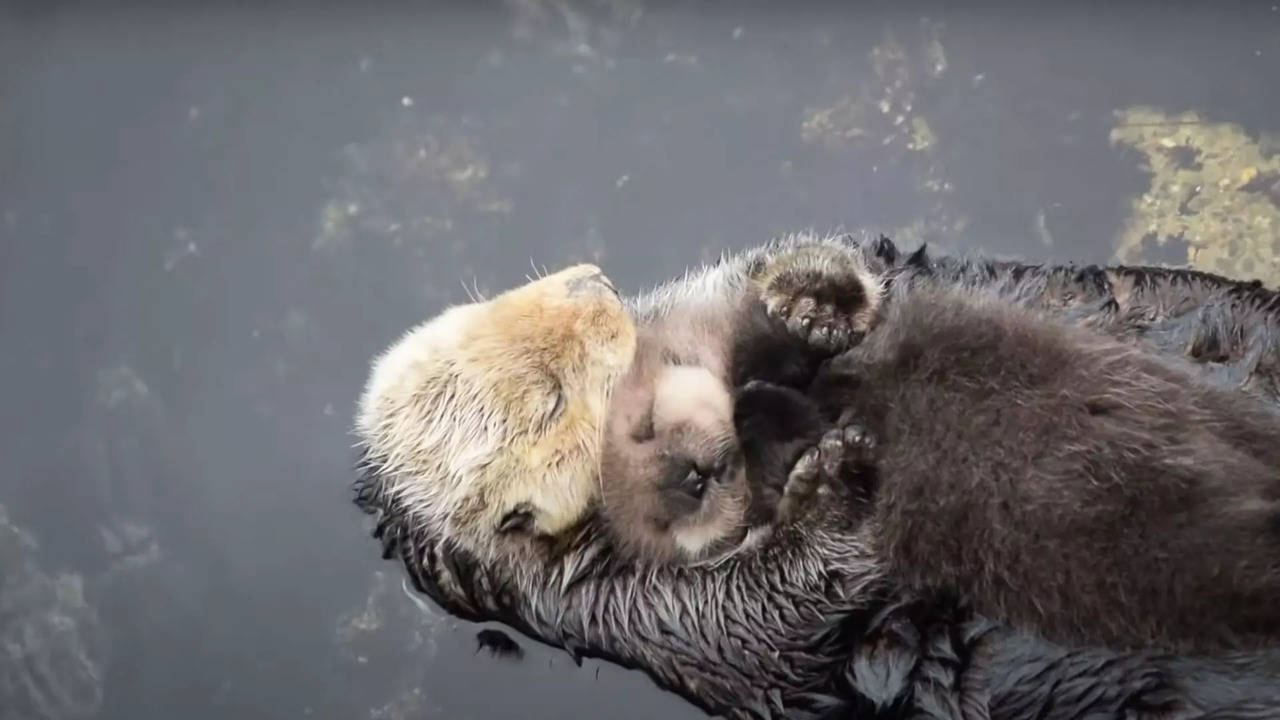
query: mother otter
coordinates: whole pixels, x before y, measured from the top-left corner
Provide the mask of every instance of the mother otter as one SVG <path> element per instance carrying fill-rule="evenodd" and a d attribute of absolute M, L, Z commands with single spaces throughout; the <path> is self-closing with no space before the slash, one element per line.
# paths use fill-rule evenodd
<path fill-rule="evenodd" d="M 360 487 L 360 503 L 381 515 L 378 532 L 388 555 L 400 554 L 419 588 L 455 613 L 475 619 L 499 619 L 554 645 L 645 669 L 659 681 L 708 709 L 738 716 L 814 716 L 888 708 L 944 716 L 1023 718 L 1119 717 L 1136 711 L 1274 713 L 1280 702 L 1273 674 L 1280 659 L 1257 656 L 1213 664 L 1162 656 L 1062 650 L 956 613 L 953 608 L 892 593 L 870 548 L 858 544 L 841 507 L 826 505 L 772 537 L 759 551 L 706 568 L 639 569 L 613 561 L 596 525 L 589 521 L 562 543 L 460 535 L 459 517 L 405 489 L 406 469 L 397 458 L 412 455 L 420 438 L 408 433 L 389 444 L 371 434 L 382 422 L 414 427 L 413 416 L 389 421 L 376 394 L 366 397 L 361 432 L 371 442 Z M 1280 301 L 1262 288 L 1192 272 L 1135 269 L 1059 268 L 928 259 L 921 255 L 901 264 L 891 244 L 879 242 L 867 249 L 906 274 L 929 276 L 958 285 L 988 287 L 1013 302 L 1042 307 L 1120 334 L 1141 334 L 1166 354 L 1218 360 L 1218 378 L 1245 381 L 1267 393 L 1273 386 L 1278 358 L 1272 332 Z M 684 300 L 722 290 L 724 280 L 742 272 L 739 257 L 634 304 L 632 312 L 675 312 Z M 424 408 L 446 399 L 468 420 L 464 396 L 423 395 L 417 401 Z M 457 481 L 475 484 L 488 466 L 478 455 L 459 465 L 472 474 Z M 546 424 L 519 431 L 524 439 L 547 431 Z"/>

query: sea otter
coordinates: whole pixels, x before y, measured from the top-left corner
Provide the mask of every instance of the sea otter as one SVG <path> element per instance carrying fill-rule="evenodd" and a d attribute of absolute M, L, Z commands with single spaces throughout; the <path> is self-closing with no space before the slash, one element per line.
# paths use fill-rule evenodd
<path fill-rule="evenodd" d="M 608 278 L 593 265 L 578 265 L 481 302 L 457 306 L 409 331 L 375 361 L 355 424 L 365 447 L 364 470 L 379 478 L 378 492 L 384 499 L 425 518 L 449 517 L 446 531 L 452 545 L 480 556 L 508 557 L 529 550 L 526 537 L 553 537 L 574 526 L 595 502 L 598 484 L 599 441 L 613 383 L 629 369 L 636 342 L 635 326 Z"/>
<path fill-rule="evenodd" d="M 485 459 L 507 456 L 501 447 L 484 443 L 458 475 L 447 477 L 451 503 L 432 491 L 409 489 L 416 484 L 438 486 L 442 480 L 401 460 L 417 457 L 441 437 L 423 433 L 422 413 L 447 413 L 466 422 L 506 395 L 423 384 L 421 375 L 401 383 L 369 384 L 358 428 L 366 447 L 357 501 L 379 517 L 377 532 L 387 554 L 400 556 L 418 588 L 456 614 L 474 619 L 499 620 L 552 645 L 638 667 L 706 709 L 738 717 L 813 717 L 891 708 L 955 717 L 1045 718 L 1116 717 L 1143 710 L 1193 715 L 1202 710 L 1245 713 L 1277 707 L 1276 659 L 1253 654 L 1215 664 L 1177 657 L 1065 650 L 898 591 L 840 503 L 817 503 L 802 521 L 779 529 L 755 550 L 706 567 L 637 567 L 616 562 L 599 522 L 590 517 L 573 532 L 558 539 L 503 532 L 505 522 L 474 528 L 460 496 L 481 495 L 500 482 Z M 1120 268 L 1054 268 L 899 256 L 890 242 L 853 243 L 908 277 L 929 276 L 951 285 L 987 287 L 1010 302 L 1044 307 L 1063 317 L 1098 325 L 1117 335 L 1142 335 L 1171 357 L 1212 349 L 1217 380 L 1246 380 L 1264 394 L 1273 386 L 1277 357 L 1272 329 L 1280 312 L 1274 292 L 1194 272 Z M 742 285 L 745 272 L 764 250 L 738 255 L 628 304 L 635 317 L 676 317 Z M 512 424 L 510 443 L 527 443 L 549 430 L 545 423 Z M 429 344 L 390 351 L 405 363 L 436 352 Z M 452 453 L 477 446 L 451 435 L 437 451 Z M 528 412 L 519 396 L 515 406 L 502 409 L 512 419 Z M 489 373 L 502 367 L 476 356 Z"/>

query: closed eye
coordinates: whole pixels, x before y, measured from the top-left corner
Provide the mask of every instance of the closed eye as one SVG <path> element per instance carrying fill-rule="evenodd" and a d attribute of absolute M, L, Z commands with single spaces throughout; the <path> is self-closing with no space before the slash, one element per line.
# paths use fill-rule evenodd
<path fill-rule="evenodd" d="M 549 414 L 549 421 L 553 422 L 558 419 L 563 414 L 565 403 L 564 395 L 562 391 L 557 391 L 553 399 L 553 405 Z"/>
<path fill-rule="evenodd" d="M 548 398 L 549 402 L 549 407 L 547 412 L 544 417 L 544 424 L 548 427 L 557 422 L 564 413 L 567 402 L 563 386 L 555 377 L 550 378 L 551 389 L 551 393 Z"/>

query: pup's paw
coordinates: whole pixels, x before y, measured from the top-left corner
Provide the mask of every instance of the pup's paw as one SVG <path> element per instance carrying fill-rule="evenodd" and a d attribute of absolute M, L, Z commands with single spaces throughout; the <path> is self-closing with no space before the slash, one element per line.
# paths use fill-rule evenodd
<path fill-rule="evenodd" d="M 857 481 L 874 468 L 876 441 L 874 435 L 858 423 L 848 423 L 827 431 L 817 444 L 804 452 L 790 471 L 778 507 L 778 517 L 781 522 L 791 521 L 797 518 L 810 499 L 817 495 L 827 495 L 837 488 L 847 491 L 862 490 Z"/>
<path fill-rule="evenodd" d="M 838 473 L 846 469 L 873 465 L 877 441 L 875 437 L 867 428 L 856 422 L 845 422 L 838 428 L 828 432 L 822 442 L 832 442 L 831 454 L 839 453 L 839 459 L 833 471 Z M 838 440 L 834 439 L 828 440 L 832 436 L 838 436 Z"/>
<path fill-rule="evenodd" d="M 788 475 L 781 498 L 777 505 L 777 520 L 783 523 L 791 522 L 798 518 L 807 502 L 824 483 L 825 479 L 822 469 L 819 445 L 806 450 L 797 461 Z"/>
<path fill-rule="evenodd" d="M 756 278 L 766 310 L 770 317 L 784 324 L 791 334 L 805 341 L 816 350 L 834 354 L 855 345 L 870 328 L 880 300 L 880 283 L 854 250 L 831 245 L 811 245 L 784 250 L 766 261 Z"/>

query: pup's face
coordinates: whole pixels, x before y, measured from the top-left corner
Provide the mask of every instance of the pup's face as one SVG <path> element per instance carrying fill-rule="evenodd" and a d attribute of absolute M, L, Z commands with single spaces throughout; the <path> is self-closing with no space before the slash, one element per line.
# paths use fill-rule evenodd
<path fill-rule="evenodd" d="M 663 365 L 633 373 L 623 383 L 613 401 L 602 458 L 603 509 L 607 524 L 625 552 L 660 562 L 693 562 L 732 548 L 745 535 L 748 492 L 743 460 L 734 430 L 732 397 L 724 383 L 703 367 Z"/>
<path fill-rule="evenodd" d="M 482 555 L 500 552 L 505 541 L 527 544 L 527 537 L 561 534 L 585 516 L 598 491 L 599 448 L 609 394 L 618 378 L 628 369 L 635 347 L 635 328 L 609 280 L 594 265 L 579 265 L 516 288 L 485 302 L 454 307 L 410 332 L 376 360 L 361 405 L 356 425 L 375 473 L 381 473 L 384 490 L 444 537 Z"/>

